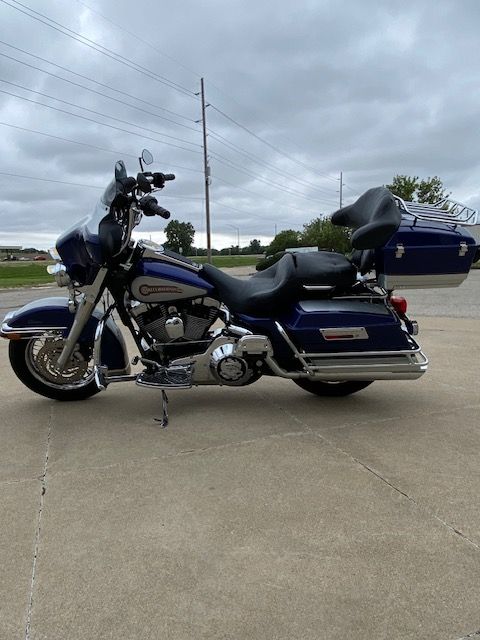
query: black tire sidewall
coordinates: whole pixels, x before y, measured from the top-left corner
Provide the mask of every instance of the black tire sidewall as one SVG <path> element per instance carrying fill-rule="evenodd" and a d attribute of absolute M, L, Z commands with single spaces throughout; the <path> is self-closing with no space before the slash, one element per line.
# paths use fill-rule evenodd
<path fill-rule="evenodd" d="M 311 380 L 307 378 L 301 379 L 302 378 L 293 380 L 296 384 L 306 391 L 319 396 L 330 397 L 343 397 L 357 392 L 362 390 L 374 382 L 357 380 L 335 383 L 331 383 L 320 381 Z"/>
<path fill-rule="evenodd" d="M 11 340 L 9 346 L 9 357 L 12 368 L 21 382 L 31 390 L 38 394 L 48 398 L 60 401 L 74 401 L 83 400 L 96 394 L 99 390 L 94 380 L 90 381 L 87 385 L 74 389 L 63 389 L 59 387 L 56 388 L 43 383 L 32 374 L 27 364 L 27 350 L 31 341 L 29 340 Z"/>

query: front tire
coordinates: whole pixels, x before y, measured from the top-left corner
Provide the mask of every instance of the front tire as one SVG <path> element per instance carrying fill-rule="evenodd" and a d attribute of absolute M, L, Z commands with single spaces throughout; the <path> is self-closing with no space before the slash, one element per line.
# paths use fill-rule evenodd
<path fill-rule="evenodd" d="M 362 390 L 374 382 L 372 381 L 360 381 L 362 380 L 352 381 L 330 382 L 311 380 L 307 378 L 293 379 L 296 384 L 306 391 L 319 396 L 334 397 L 343 397 Z"/>
<path fill-rule="evenodd" d="M 93 368 L 89 365 L 91 349 L 88 345 L 78 345 L 76 351 L 70 362 L 64 376 L 55 372 L 55 364 L 61 352 L 64 343 L 64 339 L 40 338 L 35 338 L 30 340 L 11 340 L 9 346 L 9 357 L 12 368 L 19 379 L 23 384 L 36 393 L 48 398 L 61 401 L 74 401 L 83 400 L 95 394 L 99 391 L 94 379 Z"/>

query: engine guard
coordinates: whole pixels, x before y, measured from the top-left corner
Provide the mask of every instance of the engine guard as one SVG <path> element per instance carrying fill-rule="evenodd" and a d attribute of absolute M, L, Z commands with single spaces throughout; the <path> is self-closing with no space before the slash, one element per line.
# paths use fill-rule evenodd
<path fill-rule="evenodd" d="M 1 337 L 12 340 L 27 339 L 43 336 L 47 334 L 67 336 L 72 326 L 75 314 L 70 312 L 67 298 L 61 297 L 51 297 L 31 302 L 17 310 L 8 313 L 3 322 L 0 332 Z M 101 345 L 101 355 L 102 363 L 107 367 L 109 372 L 118 375 L 125 375 L 130 373 L 130 368 L 126 346 L 123 336 L 113 319 L 109 317 L 104 327 Z M 93 344 L 97 326 L 103 316 L 101 309 L 95 309 L 83 330 L 79 340 Z"/>

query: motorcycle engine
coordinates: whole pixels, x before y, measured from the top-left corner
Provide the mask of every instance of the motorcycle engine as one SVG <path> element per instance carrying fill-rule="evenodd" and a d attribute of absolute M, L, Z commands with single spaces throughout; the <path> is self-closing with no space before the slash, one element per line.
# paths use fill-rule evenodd
<path fill-rule="evenodd" d="M 160 343 L 167 343 L 180 339 L 187 341 L 196 341 L 204 339 L 207 331 L 220 315 L 220 303 L 210 298 L 203 298 L 190 301 L 178 302 L 174 304 L 162 303 L 130 303 L 130 313 L 135 319 L 140 329 L 146 332 L 156 341 Z"/>

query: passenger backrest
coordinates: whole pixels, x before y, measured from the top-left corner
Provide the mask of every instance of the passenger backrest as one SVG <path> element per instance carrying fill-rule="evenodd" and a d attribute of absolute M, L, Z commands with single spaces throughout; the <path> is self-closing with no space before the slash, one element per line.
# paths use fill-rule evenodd
<path fill-rule="evenodd" d="M 354 203 L 335 212 L 332 216 L 331 220 L 334 225 L 350 227 L 353 231 L 351 241 L 354 249 L 372 249 L 384 246 L 393 234 L 397 231 L 401 221 L 401 213 L 391 192 L 384 187 L 376 187 L 368 190 Z"/>

